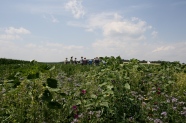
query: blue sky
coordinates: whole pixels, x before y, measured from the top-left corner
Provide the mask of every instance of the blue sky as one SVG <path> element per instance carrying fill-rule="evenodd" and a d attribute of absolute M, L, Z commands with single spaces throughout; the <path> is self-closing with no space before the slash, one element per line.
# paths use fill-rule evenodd
<path fill-rule="evenodd" d="M 136 58 L 140 60 L 161 60 L 186 62 L 186 34 L 185 36 L 186 28 L 186 1 L 184 0 L 115 0 L 15 0 L 0 1 L 0 57 L 27 60 L 34 59 L 38 61 L 53 62 L 63 61 L 66 57 L 70 58 L 72 56 L 79 58 L 82 56 L 89 58 L 104 56 L 120 56 L 124 59 Z"/>

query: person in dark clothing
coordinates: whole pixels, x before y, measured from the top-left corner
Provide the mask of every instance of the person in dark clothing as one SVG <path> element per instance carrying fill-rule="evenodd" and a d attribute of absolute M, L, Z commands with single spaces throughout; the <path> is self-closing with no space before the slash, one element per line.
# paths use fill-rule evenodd
<path fill-rule="evenodd" d="M 100 62 L 98 57 L 96 57 L 95 60 L 95 64 L 96 66 L 99 65 L 99 61 Z"/>
<path fill-rule="evenodd" d="M 77 58 L 75 58 L 74 63 L 75 64 L 77 64 Z"/>
<path fill-rule="evenodd" d="M 92 65 L 93 61 L 92 59 L 89 59 L 88 62 L 89 65 Z"/>
<path fill-rule="evenodd" d="M 88 59 L 84 58 L 83 63 L 83 65 L 87 65 L 87 60 Z"/>

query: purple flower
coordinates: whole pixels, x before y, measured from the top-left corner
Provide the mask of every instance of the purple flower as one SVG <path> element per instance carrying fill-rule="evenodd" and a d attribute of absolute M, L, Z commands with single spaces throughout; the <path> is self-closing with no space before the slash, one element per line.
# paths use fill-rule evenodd
<path fill-rule="evenodd" d="M 177 99 L 173 97 L 172 99 L 172 103 L 177 102 L 178 99 Z"/>
<path fill-rule="evenodd" d="M 174 107 L 173 106 L 173 110 L 176 110 L 178 108 Z"/>
<path fill-rule="evenodd" d="M 78 119 L 75 118 L 71 123 L 75 123 L 78 122 Z"/>
<path fill-rule="evenodd" d="M 167 112 L 162 112 L 161 115 L 166 116 L 167 116 Z"/>
<path fill-rule="evenodd" d="M 77 106 L 75 105 L 73 106 L 72 107 L 73 110 L 77 110 Z"/>
<path fill-rule="evenodd" d="M 179 114 L 186 116 L 186 111 L 181 111 L 181 113 Z"/>
<path fill-rule="evenodd" d="M 155 119 L 154 122 L 155 123 L 164 123 L 159 119 Z"/>
<path fill-rule="evenodd" d="M 74 117 L 76 120 L 78 118 L 78 114 L 75 114 Z"/>
<path fill-rule="evenodd" d="M 86 90 L 81 90 L 82 95 L 83 94 L 86 94 Z"/>

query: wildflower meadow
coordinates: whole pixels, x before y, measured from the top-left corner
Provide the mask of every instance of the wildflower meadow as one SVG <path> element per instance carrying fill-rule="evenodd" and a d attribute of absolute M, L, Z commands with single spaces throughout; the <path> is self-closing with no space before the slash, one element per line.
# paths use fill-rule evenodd
<path fill-rule="evenodd" d="M 125 64 L 120 57 L 103 57 L 104 63 L 100 62 L 100 65 L 90 65 L 51 63 L 40 63 L 35 61 L 22 63 L 8 64 L 0 64 L 0 122 L 3 123 L 186 123 L 186 65 L 178 62 L 162 62 L 159 64 L 142 64 L 136 59 L 132 59 Z"/>

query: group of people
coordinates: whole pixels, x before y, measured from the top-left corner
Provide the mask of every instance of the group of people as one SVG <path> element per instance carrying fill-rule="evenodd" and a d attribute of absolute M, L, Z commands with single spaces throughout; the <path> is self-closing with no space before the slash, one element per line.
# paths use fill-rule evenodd
<path fill-rule="evenodd" d="M 77 64 L 86 65 L 90 65 L 94 64 L 95 65 L 99 65 L 100 61 L 101 60 L 97 57 L 93 59 L 86 59 L 86 57 L 83 58 L 82 56 L 81 58 L 78 62 L 76 57 L 75 59 L 74 57 L 74 61 L 73 59 L 73 55 L 68 62 L 68 58 L 67 57 L 64 63 L 67 64 Z"/>

